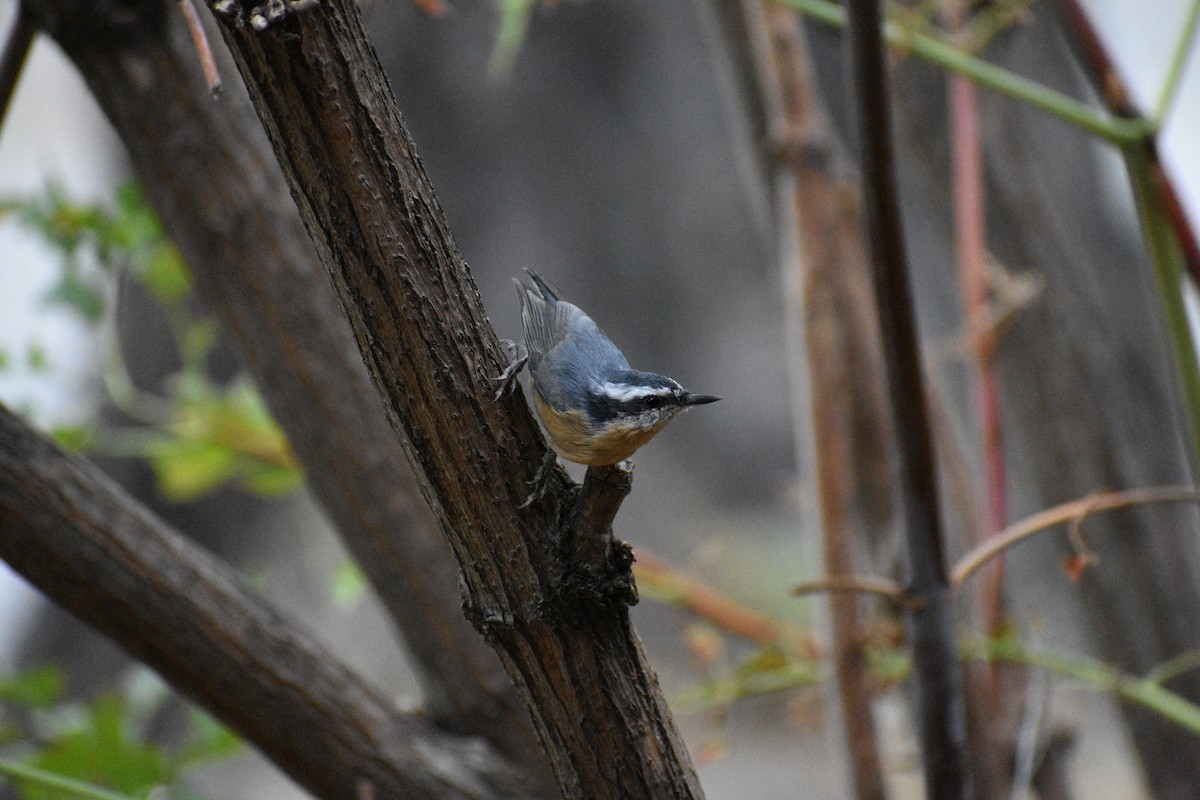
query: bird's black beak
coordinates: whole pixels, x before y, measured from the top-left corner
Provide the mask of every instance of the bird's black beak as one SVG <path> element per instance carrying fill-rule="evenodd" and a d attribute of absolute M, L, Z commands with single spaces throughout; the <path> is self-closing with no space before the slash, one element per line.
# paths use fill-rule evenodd
<path fill-rule="evenodd" d="M 687 406 L 692 406 L 706 404 L 718 401 L 723 398 L 717 396 L 692 394 L 689 393 L 685 398 L 682 405 Z"/>

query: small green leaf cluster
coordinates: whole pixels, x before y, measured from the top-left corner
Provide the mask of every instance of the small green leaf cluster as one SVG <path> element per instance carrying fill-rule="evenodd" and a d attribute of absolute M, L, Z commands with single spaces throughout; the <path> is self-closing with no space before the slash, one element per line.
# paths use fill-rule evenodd
<path fill-rule="evenodd" d="M 239 751 L 242 745 L 236 735 L 200 711 L 191 708 L 180 743 L 169 749 L 149 741 L 145 732 L 166 702 L 173 702 L 165 689 L 148 693 L 131 690 L 105 694 L 88 704 L 64 700 L 64 679 L 60 669 L 44 667 L 0 678 L 0 775 L 15 782 L 24 800 L 59 800 L 68 796 L 107 800 L 147 797 L 153 790 L 156 797 L 194 798 L 184 780 L 189 770 L 205 763 L 231 756 Z"/>
<path fill-rule="evenodd" d="M 31 198 L 0 201 L 0 218 L 14 217 L 28 229 L 36 233 L 60 255 L 62 270 L 57 280 L 44 296 L 46 303 L 72 309 L 86 320 L 97 323 L 102 319 L 106 306 L 104 289 L 107 276 L 122 270 L 130 271 L 155 298 L 165 305 L 179 304 L 191 288 L 191 277 L 179 253 L 165 236 L 158 219 L 145 201 L 137 184 L 130 181 L 118 189 L 112 209 L 96 204 L 81 204 L 71 201 L 61 186 L 50 182 L 43 192 Z"/>
<path fill-rule="evenodd" d="M 121 185 L 110 205 L 74 202 L 58 185 L 51 184 L 35 197 L 0 202 L 0 218 L 11 218 L 36 234 L 58 254 L 61 272 L 43 298 L 48 305 L 70 310 L 88 325 L 104 326 L 120 275 L 129 275 L 160 308 L 171 329 L 181 368 L 166 385 L 165 394 L 152 394 L 132 384 L 118 348 L 115 344 L 103 354 L 102 378 L 110 402 L 134 423 L 128 426 L 79 424 L 61 425 L 50 431 L 59 443 L 70 449 L 104 455 L 143 458 L 152 466 L 161 495 L 170 502 L 191 502 L 229 483 L 261 496 L 273 497 L 291 492 L 303 485 L 303 474 L 285 437 L 248 381 L 240 377 L 222 385 L 211 378 L 207 365 L 218 336 L 215 323 L 194 313 L 188 300 L 193 280 L 181 255 L 168 238 L 136 182 Z M 31 370 L 46 371 L 50 360 L 40 347 L 31 347 L 27 360 Z"/>

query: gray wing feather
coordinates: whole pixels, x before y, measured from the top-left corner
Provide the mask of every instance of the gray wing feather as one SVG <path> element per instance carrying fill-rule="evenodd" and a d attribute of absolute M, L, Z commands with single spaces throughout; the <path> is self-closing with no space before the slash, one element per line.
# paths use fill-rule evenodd
<path fill-rule="evenodd" d="M 536 274 L 527 270 L 534 283 L 532 287 L 515 280 L 521 305 L 522 325 L 535 386 L 545 401 L 561 410 L 570 406 L 569 397 L 580 398 L 588 386 L 602 380 L 607 373 L 630 368 L 628 362 L 616 346 L 607 338 L 590 317 L 575 305 L 563 300 Z"/>

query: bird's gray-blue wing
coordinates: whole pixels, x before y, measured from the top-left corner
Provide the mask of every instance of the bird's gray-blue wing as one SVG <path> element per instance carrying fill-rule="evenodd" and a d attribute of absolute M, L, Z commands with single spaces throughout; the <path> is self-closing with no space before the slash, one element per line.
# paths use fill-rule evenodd
<path fill-rule="evenodd" d="M 618 348 L 609 340 L 588 315 L 572 303 L 558 299 L 555 293 L 531 272 L 536 284 L 531 287 L 516 281 L 521 305 L 522 325 L 535 386 L 545 401 L 561 411 L 574 405 L 569 399 L 582 397 L 589 386 L 611 372 L 630 368 L 628 362 Z"/>

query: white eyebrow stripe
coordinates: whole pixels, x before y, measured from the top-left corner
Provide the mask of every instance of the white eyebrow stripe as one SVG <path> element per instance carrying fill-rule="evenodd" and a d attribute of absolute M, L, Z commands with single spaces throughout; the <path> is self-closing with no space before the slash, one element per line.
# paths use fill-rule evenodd
<path fill-rule="evenodd" d="M 626 402 L 650 396 L 669 396 L 673 393 L 673 389 L 668 387 L 635 386 L 606 382 L 599 387 L 601 392 L 607 396 L 619 402 Z"/>

